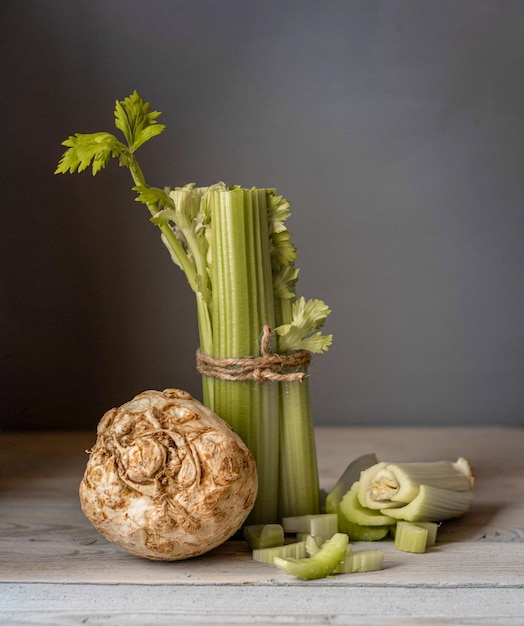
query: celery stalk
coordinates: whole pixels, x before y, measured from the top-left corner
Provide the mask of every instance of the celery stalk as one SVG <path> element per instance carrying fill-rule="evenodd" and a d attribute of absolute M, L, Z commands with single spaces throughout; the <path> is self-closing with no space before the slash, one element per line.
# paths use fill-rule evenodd
<path fill-rule="evenodd" d="M 280 486 L 279 511 L 281 516 L 308 514 L 314 514 L 320 511 L 320 494 L 316 450 L 311 410 L 309 380 L 298 382 L 280 382 L 280 409 L 281 413 L 280 434 L 281 439 L 280 458 Z"/>
<path fill-rule="evenodd" d="M 246 357 L 258 353 L 261 332 L 265 324 L 275 326 L 271 266 L 268 246 L 261 243 L 268 240 L 265 192 L 261 190 L 232 189 L 212 192 L 210 203 L 210 219 L 213 226 L 211 236 L 211 281 L 213 288 L 212 317 L 214 358 Z M 249 381 L 243 382 L 215 379 L 213 383 L 213 401 L 210 408 L 232 426 L 256 457 L 259 480 L 259 490 L 256 505 L 249 518 L 249 524 L 273 522 L 278 519 L 279 465 L 279 406 L 278 383 L 268 382 L 261 384 Z"/>
<path fill-rule="evenodd" d="M 309 382 L 307 378 L 300 382 L 280 382 L 281 438 L 280 471 L 280 516 L 314 514 L 320 512 L 320 493 L 316 451 L 311 408 Z M 311 301 L 304 306 L 304 310 L 310 304 L 313 314 L 303 320 L 300 313 L 302 302 L 297 302 L 295 289 L 298 273 L 294 265 L 296 250 L 290 239 L 290 234 L 283 224 L 289 213 L 289 203 L 269 190 L 268 195 L 272 247 L 271 254 L 278 340 L 277 346 L 280 353 L 303 349 L 318 352 L 328 349 L 332 337 L 322 337 L 319 332 L 307 338 L 322 325 L 330 310 L 321 301 Z"/>

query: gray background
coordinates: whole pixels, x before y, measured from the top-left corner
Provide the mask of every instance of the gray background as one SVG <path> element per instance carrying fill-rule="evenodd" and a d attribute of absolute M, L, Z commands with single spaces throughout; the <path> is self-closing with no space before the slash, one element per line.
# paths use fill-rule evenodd
<path fill-rule="evenodd" d="M 93 428 L 104 411 L 148 388 L 182 387 L 200 397 L 200 382 L 193 363 L 198 341 L 193 297 L 181 272 L 171 262 L 146 211 L 134 201 L 129 174 L 114 163 L 99 175 L 52 176 L 65 138 L 72 133 L 112 130 L 114 101 L 136 90 L 163 114 L 168 130 L 138 153 L 151 185 L 216 182 L 275 187 L 291 201 L 294 212 L 290 225 L 300 256 L 299 294 L 324 299 L 334 310 L 325 329 L 335 336 L 331 352 L 314 360 L 311 376 L 315 422 L 333 424 L 524 424 L 524 205 L 524 5 L 523 1 L 449 0 L 268 1 L 214 0 L 3 0 L 1 21 L 2 147 L 1 345 L 2 429 Z"/>

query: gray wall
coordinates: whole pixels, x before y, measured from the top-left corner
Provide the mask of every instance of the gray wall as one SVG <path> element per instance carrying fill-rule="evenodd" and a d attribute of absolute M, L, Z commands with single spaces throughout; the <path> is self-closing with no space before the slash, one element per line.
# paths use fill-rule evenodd
<path fill-rule="evenodd" d="M 72 133 L 111 130 L 113 103 L 135 89 L 161 111 L 168 131 L 140 151 L 141 163 L 151 184 L 211 183 L 221 179 L 231 184 L 275 186 L 291 201 L 294 211 L 290 226 L 300 253 L 300 294 L 324 299 L 334 310 L 326 328 L 336 336 L 331 352 L 315 359 L 311 374 L 315 421 L 332 424 L 524 424 L 524 86 L 524 3 L 520 0 L 256 0 L 3 0 L 1 25 L 2 147 L 1 345 L 2 429 L 93 428 L 103 412 L 146 388 L 182 387 L 200 396 L 200 383 L 194 367 L 194 351 L 198 344 L 193 297 L 180 271 L 170 261 L 144 209 L 135 202 L 128 173 L 114 164 L 100 175 L 52 176 L 64 139 Z"/>

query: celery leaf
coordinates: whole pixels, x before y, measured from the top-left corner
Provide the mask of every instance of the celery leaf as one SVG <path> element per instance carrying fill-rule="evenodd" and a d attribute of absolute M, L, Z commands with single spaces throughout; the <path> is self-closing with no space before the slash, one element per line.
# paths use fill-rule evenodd
<path fill-rule="evenodd" d="M 293 264 L 282 266 L 278 272 L 274 272 L 273 275 L 274 297 L 287 300 L 295 297 L 295 285 L 298 279 L 299 269 L 295 268 Z"/>
<path fill-rule="evenodd" d="M 132 95 L 121 101 L 116 101 L 115 110 L 115 125 L 124 135 L 132 153 L 144 143 L 153 137 L 162 133 L 166 126 L 156 123 L 156 120 L 161 114 L 157 111 L 149 112 L 150 104 L 146 102 L 134 91 Z"/>
<path fill-rule="evenodd" d="M 143 101 L 136 91 L 122 101 L 116 101 L 115 116 L 115 125 L 123 133 L 128 145 L 127 146 L 110 133 L 102 132 L 84 134 L 80 133 L 71 136 L 62 143 L 67 149 L 62 156 L 54 174 L 80 172 L 91 166 L 93 176 L 106 166 L 110 159 L 118 157 L 120 164 L 131 168 L 136 165 L 133 154 L 136 149 L 153 137 L 163 132 L 165 126 L 155 122 L 161 113 L 156 111 L 149 112 L 150 104 Z"/>
<path fill-rule="evenodd" d="M 171 202 L 169 197 L 165 190 L 158 188 L 145 185 L 138 185 L 132 188 L 138 193 L 138 195 L 135 200 L 141 202 L 149 207 L 155 207 L 160 211 L 164 206 L 169 206 Z M 153 218 L 152 221 L 159 226 L 160 223 Z"/>
<path fill-rule="evenodd" d="M 117 157 L 122 158 L 128 151 L 125 145 L 119 141 L 114 135 L 106 132 L 100 132 L 96 133 L 84 134 L 78 133 L 71 136 L 61 144 L 67 148 L 58 164 L 55 174 L 60 173 L 73 173 L 76 171 L 80 172 L 86 169 L 91 165 L 93 175 L 106 166 L 110 158 Z"/>
<path fill-rule="evenodd" d="M 281 232 L 275 233 L 271 236 L 273 246 L 271 252 L 271 262 L 273 270 L 279 270 L 281 267 L 292 264 L 297 257 L 297 253 L 296 248 L 290 239 L 291 235 L 289 231 L 285 230 Z"/>
<path fill-rule="evenodd" d="M 294 302 L 292 308 L 292 320 L 290 324 L 285 324 L 276 328 L 275 331 L 279 336 L 279 348 L 281 351 L 308 350 L 315 353 L 320 353 L 328 349 L 332 342 L 332 335 L 323 335 L 318 331 L 323 325 L 327 317 L 331 312 L 328 306 L 322 301 L 317 299 L 306 300 L 302 297 Z"/>
<path fill-rule="evenodd" d="M 275 195 L 272 191 L 268 191 L 267 195 L 268 197 L 268 212 L 269 230 L 270 234 L 283 232 L 286 228 L 284 223 L 291 214 L 289 202 L 280 195 L 279 196 Z"/>

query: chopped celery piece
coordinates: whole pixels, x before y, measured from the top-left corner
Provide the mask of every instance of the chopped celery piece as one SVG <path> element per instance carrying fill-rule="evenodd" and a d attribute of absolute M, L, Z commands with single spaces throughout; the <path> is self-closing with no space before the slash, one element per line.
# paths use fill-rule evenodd
<path fill-rule="evenodd" d="M 375 571 L 383 569 L 384 553 L 382 550 L 364 550 L 360 551 L 353 551 L 347 552 L 342 562 L 336 568 L 335 573 L 346 574 L 350 573 Z"/>
<path fill-rule="evenodd" d="M 252 550 L 256 549 L 276 547 L 284 545 L 284 532 L 283 527 L 279 524 L 259 524 L 255 525 L 247 525 L 243 527 L 243 534 L 249 546 Z"/>
<path fill-rule="evenodd" d="M 399 521 L 396 528 L 394 544 L 395 549 L 406 552 L 417 553 L 421 553 L 425 552 L 427 545 L 428 533 L 428 529 L 412 523 L 403 521 Z"/>
<path fill-rule="evenodd" d="M 434 546 L 436 542 L 437 534 L 440 524 L 433 522 L 408 522 L 420 527 L 425 528 L 428 532 L 427 540 L 426 545 L 426 549 Z M 390 535 L 394 540 L 396 536 L 397 525 L 402 522 L 398 520 L 398 522 L 390 527 Z"/>
<path fill-rule="evenodd" d="M 428 533 L 427 537 L 426 548 L 432 547 L 435 545 L 439 524 L 432 522 L 410 522 L 420 527 L 426 529 Z"/>
<path fill-rule="evenodd" d="M 387 515 L 400 520 L 411 521 L 431 521 L 436 522 L 460 516 L 468 510 L 473 496 L 472 491 L 466 491 L 458 492 L 425 485 L 421 485 L 418 495 L 407 505 L 403 507 L 394 509 L 387 509 Z"/>
<path fill-rule="evenodd" d="M 276 557 L 273 564 L 288 573 L 300 579 L 309 580 L 321 578 L 328 576 L 334 572 L 338 566 L 344 559 L 349 541 L 348 536 L 343 533 L 336 533 L 333 537 L 323 544 L 322 548 L 313 556 L 306 558 L 294 559 Z"/>
<path fill-rule="evenodd" d="M 340 477 L 335 485 L 326 497 L 325 504 L 326 513 L 337 513 L 339 504 L 344 496 L 354 483 L 358 481 L 362 471 L 374 465 L 378 462 L 375 453 L 371 453 L 360 456 L 351 462 Z"/>
<path fill-rule="evenodd" d="M 339 523 L 339 530 L 344 533 L 348 534 L 348 535 L 352 541 L 375 541 L 383 539 L 388 533 L 391 526 L 367 526 L 356 524 L 347 520 L 341 516 Z"/>
<path fill-rule="evenodd" d="M 301 559 L 306 558 L 307 555 L 304 541 L 297 542 L 275 547 L 256 549 L 252 551 L 252 558 L 256 561 L 264 563 L 273 564 L 276 558 L 287 559 Z"/>
<path fill-rule="evenodd" d="M 338 520 L 336 514 L 326 514 L 328 513 L 312 516 L 310 524 L 310 534 L 317 537 L 324 537 L 326 540 L 331 538 L 334 534 L 338 532 Z"/>
<path fill-rule="evenodd" d="M 282 525 L 286 533 L 304 533 L 329 539 L 338 531 L 338 525 L 337 514 L 325 514 L 305 515 L 286 517 L 282 518 Z"/>
<path fill-rule="evenodd" d="M 310 535 L 305 535 L 304 539 L 306 547 L 306 551 L 309 556 L 312 556 L 319 552 L 326 540 L 325 538 L 321 537 L 317 537 Z M 347 550 L 351 550 L 351 546 L 352 545 L 348 544 Z"/>
<path fill-rule="evenodd" d="M 362 506 L 358 499 L 359 483 L 355 482 L 341 500 L 339 504 L 339 516 L 343 516 L 347 521 L 364 526 L 383 526 L 393 524 L 397 521 L 393 518 L 386 515 L 377 510 Z"/>

